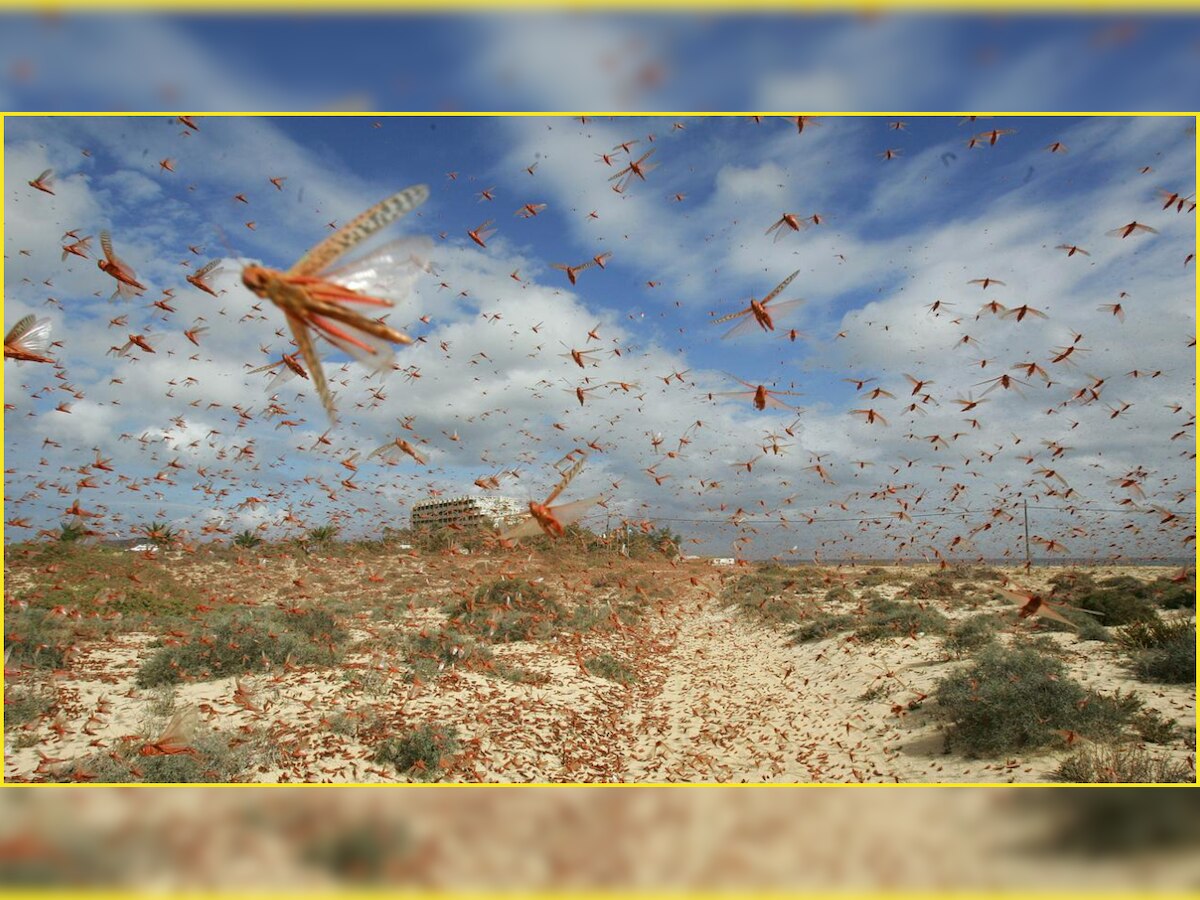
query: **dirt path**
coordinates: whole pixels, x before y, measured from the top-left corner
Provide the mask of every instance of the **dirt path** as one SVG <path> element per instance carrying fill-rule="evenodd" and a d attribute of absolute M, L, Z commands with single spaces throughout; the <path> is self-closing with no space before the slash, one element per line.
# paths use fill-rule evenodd
<path fill-rule="evenodd" d="M 899 743 L 919 741 L 925 728 L 903 721 L 890 711 L 892 703 L 871 703 L 858 699 L 877 679 L 889 684 L 898 696 L 916 697 L 883 676 L 889 667 L 922 656 L 920 642 L 900 641 L 891 651 L 839 652 L 826 645 L 791 646 L 787 632 L 757 625 L 713 597 L 697 596 L 679 604 L 675 641 L 626 718 L 632 738 L 626 775 L 633 780 L 670 781 L 808 782 L 818 780 L 890 780 L 912 769 L 911 759 L 903 755 Z"/>

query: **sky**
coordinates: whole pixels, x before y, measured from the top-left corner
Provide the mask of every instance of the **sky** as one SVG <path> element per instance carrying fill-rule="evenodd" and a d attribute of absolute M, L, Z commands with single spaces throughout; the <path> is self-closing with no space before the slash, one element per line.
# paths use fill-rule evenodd
<path fill-rule="evenodd" d="M 197 117 L 195 131 L 169 116 L 14 118 L 5 120 L 5 326 L 29 313 L 50 318 L 58 366 L 5 362 L 5 541 L 26 540 L 59 523 L 77 500 L 97 529 L 116 538 L 159 518 L 201 540 L 225 538 L 246 527 L 280 538 L 332 520 L 349 537 L 405 526 L 411 504 L 433 495 L 484 494 L 474 480 L 499 473 L 502 495 L 541 501 L 558 478 L 554 465 L 569 451 L 587 451 L 589 461 L 561 499 L 603 498 L 586 523 L 600 530 L 620 522 L 666 524 L 685 537 L 684 552 L 756 557 L 992 558 L 1024 554 L 1021 515 L 1028 502 L 1035 557 L 1191 556 L 1194 546 L 1195 217 L 1190 203 L 1165 209 L 1163 192 L 1194 196 L 1195 120 L 1181 117 L 815 118 L 684 118 Z M 429 185 L 429 201 L 363 247 L 428 245 L 428 270 L 388 278 L 391 324 L 417 339 L 381 378 L 326 344 L 323 352 L 341 416 L 332 427 L 310 385 L 296 378 L 268 391 L 271 374 L 247 374 L 293 350 L 281 311 L 242 287 L 241 269 L 250 262 L 281 269 L 374 202 L 412 184 Z M 61 257 L 65 231 L 96 236 L 104 228 L 147 291 L 138 299 L 110 298 L 116 283 L 89 258 Z M 755 326 L 730 338 L 713 320 L 745 308 L 794 273 L 770 332 Z M 428 464 L 367 456 L 401 435 L 418 447 Z M 785 408 L 756 409 L 739 380 L 784 391 Z M 617 193 L 612 176 L 651 149 L 654 167 Z M 215 298 L 190 286 L 184 277 L 216 258 Z M 785 213 L 820 220 L 799 231 L 765 232 Z M 577 265 L 606 252 L 612 256 L 570 281 L 554 264 Z M 497 232 L 480 248 L 466 234 L 490 218 Z M 53 196 L 26 184 L 51 167 Z M 1122 239 L 1108 233 L 1134 221 L 1153 227 Z M 136 333 L 156 351 L 119 350 Z M 1036 310 L 1002 319 L 984 305 Z M 533 218 L 516 215 L 525 204 L 546 204 Z M 205 326 L 194 347 L 183 332 Z M 592 351 L 580 368 L 570 350 Z"/>
<path fill-rule="evenodd" d="M 309 110 L 786 111 L 1193 110 L 1200 107 L 1200 24 L 1195 13 L 963 13 L 711 12 L 704 15 L 583 11 L 562 12 L 285 14 L 0 13 L 0 109 L 39 111 L 127 110 L 260 111 Z M 349 65 L 335 53 L 352 47 Z"/>

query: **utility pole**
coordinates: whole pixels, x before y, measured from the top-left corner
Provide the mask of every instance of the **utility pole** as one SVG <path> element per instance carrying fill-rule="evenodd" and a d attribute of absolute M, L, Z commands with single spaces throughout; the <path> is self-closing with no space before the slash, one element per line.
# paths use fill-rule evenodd
<path fill-rule="evenodd" d="M 1027 499 L 1023 500 L 1024 512 L 1024 532 L 1026 560 L 1026 570 L 1028 571 L 1031 567 L 1030 541 L 1029 530 L 1028 503 Z"/>

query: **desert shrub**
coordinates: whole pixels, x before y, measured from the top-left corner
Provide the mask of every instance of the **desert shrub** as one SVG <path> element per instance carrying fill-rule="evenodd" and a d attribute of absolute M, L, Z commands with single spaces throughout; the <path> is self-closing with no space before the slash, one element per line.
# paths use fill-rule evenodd
<path fill-rule="evenodd" d="M 340 659 L 344 648 L 345 632 L 329 619 L 325 610 L 311 609 L 298 614 L 276 611 L 270 615 L 242 611 L 225 613 L 213 623 L 194 627 L 192 633 L 172 644 L 160 642 L 156 651 L 140 668 L 136 678 L 137 684 L 144 687 L 175 683 L 187 679 L 205 680 L 261 671 L 264 665 L 279 666 L 289 659 L 299 665 L 333 665 Z"/>
<path fill-rule="evenodd" d="M 956 657 L 966 655 L 994 642 L 1000 623 L 995 614 L 981 613 L 959 622 L 952 626 L 948 634 L 943 640 L 943 646 L 946 651 Z"/>
<path fill-rule="evenodd" d="M 41 567 L 53 564 L 53 578 L 38 573 L 32 580 L 38 586 L 22 590 L 17 596 L 31 608 L 49 610 L 59 605 L 78 610 L 86 616 L 81 626 L 89 629 L 118 627 L 115 623 L 101 621 L 90 614 L 104 616 L 119 612 L 124 618 L 119 627 L 129 630 L 149 616 L 160 622 L 162 618 L 191 614 L 205 596 L 186 578 L 186 561 L 165 561 L 109 548 L 56 542 L 40 545 L 53 551 L 48 555 L 41 550 L 19 564 L 6 552 L 6 573 L 11 574 L 25 569 L 26 562 Z"/>
<path fill-rule="evenodd" d="M 722 600 L 748 617 L 770 625 L 792 624 L 804 620 L 810 604 L 801 599 L 802 592 L 815 589 L 821 584 L 821 574 L 816 571 L 769 564 L 759 566 L 750 572 L 738 575 L 727 582 L 722 590 Z"/>
<path fill-rule="evenodd" d="M 857 620 L 853 615 L 845 614 L 819 614 L 803 621 L 801 625 L 792 632 L 792 644 L 800 644 L 820 640 L 835 634 L 851 630 Z"/>
<path fill-rule="evenodd" d="M 472 599 L 464 599 L 446 610 L 452 622 L 485 639 L 500 642 L 523 641 L 549 637 L 567 618 L 566 611 L 543 585 L 520 579 L 503 578 L 480 587 Z"/>
<path fill-rule="evenodd" d="M 895 637 L 915 636 L 919 633 L 946 633 L 950 621 L 938 611 L 913 603 L 879 598 L 868 604 L 866 617 L 855 633 L 861 640 L 872 641 Z"/>
<path fill-rule="evenodd" d="M 5 611 L 4 622 L 6 631 L 4 641 L 5 651 L 10 654 L 6 667 L 26 666 L 41 669 L 61 669 L 65 665 L 67 650 L 75 634 L 63 618 L 53 615 L 46 609 L 30 606 L 25 608 Z"/>
<path fill-rule="evenodd" d="M 933 575 L 919 578 L 911 582 L 904 590 L 904 595 L 911 598 L 924 600 L 937 599 L 951 599 L 959 597 L 962 593 L 956 588 L 953 574 L 949 572 L 939 572 Z"/>
<path fill-rule="evenodd" d="M 1135 746 L 1098 746 L 1084 748 L 1066 759 L 1052 775 L 1055 780 L 1072 783 L 1109 783 L 1118 784 L 1141 783 L 1194 783 L 1194 772 L 1191 767 L 1163 758 L 1155 758 L 1142 749 Z"/>
<path fill-rule="evenodd" d="M 1114 631 L 1114 639 L 1121 648 L 1131 653 L 1143 650 L 1158 648 L 1172 643 L 1185 634 L 1194 636 L 1194 626 L 1191 620 L 1181 619 L 1167 620 L 1157 617 L 1151 620 L 1133 622 Z"/>
<path fill-rule="evenodd" d="M 1178 583 L 1173 581 L 1169 578 L 1160 577 L 1151 584 L 1151 595 L 1154 602 L 1164 609 L 1196 609 L 1196 594 L 1194 582 Z"/>
<path fill-rule="evenodd" d="M 339 643 L 348 639 L 348 633 L 327 608 L 313 606 L 294 611 L 281 611 L 277 616 L 284 622 L 287 629 L 307 637 L 311 640 Z"/>
<path fill-rule="evenodd" d="M 1194 636 L 1180 639 L 1156 649 L 1142 651 L 1136 656 L 1135 669 L 1138 678 L 1144 681 L 1173 684 L 1193 683 L 1196 679 L 1196 645 Z"/>
<path fill-rule="evenodd" d="M 354 711 L 339 712 L 329 717 L 327 721 L 329 730 L 337 734 L 356 738 L 361 734 L 370 732 L 379 727 L 379 717 L 375 712 L 368 710 L 352 710 Z"/>
<path fill-rule="evenodd" d="M 829 589 L 826 593 L 824 598 L 826 602 L 833 603 L 849 603 L 854 601 L 854 595 L 852 591 L 842 586 L 836 586 Z"/>
<path fill-rule="evenodd" d="M 1053 599 L 1066 602 L 1073 606 L 1098 613 L 1100 623 L 1108 627 L 1120 626 L 1136 621 L 1149 621 L 1156 617 L 1155 607 L 1150 599 L 1154 592 L 1150 585 L 1130 576 L 1118 576 L 1097 582 L 1089 575 L 1075 572 L 1073 577 L 1065 577 L 1068 573 L 1061 573 L 1050 581 L 1054 586 Z M 1073 621 L 1080 622 L 1079 614 L 1067 614 Z"/>
<path fill-rule="evenodd" d="M 433 780 L 438 776 L 444 758 L 457 752 L 459 739 L 456 727 L 425 724 L 397 737 L 386 739 L 376 749 L 373 759 L 377 762 L 391 764 L 400 772 L 421 780 Z"/>
<path fill-rule="evenodd" d="M 1176 722 L 1166 718 L 1154 708 L 1146 708 L 1137 713 L 1132 722 L 1134 728 L 1144 741 L 1149 743 L 1164 744 L 1171 743 L 1178 735 L 1178 728 Z"/>
<path fill-rule="evenodd" d="M 1183 619 L 1168 621 L 1156 617 L 1149 621 L 1136 621 L 1120 629 L 1115 636 L 1118 644 L 1129 653 L 1138 678 L 1145 681 L 1174 684 L 1194 682 L 1196 675 L 1196 638 L 1194 621 Z"/>
<path fill-rule="evenodd" d="M 1200 846 L 1200 818 L 1193 791 L 1186 789 L 1131 788 L 1123 790 L 1073 791 L 1070 803 L 1063 803 L 1062 794 L 1052 791 L 1017 791 L 1013 799 L 1028 812 L 1047 823 L 1044 834 L 1030 834 L 1030 842 L 1023 844 L 1027 850 L 1060 858 L 1067 854 L 1108 861 L 1127 859 L 1133 855 L 1176 852 L 1190 848 L 1193 855 Z"/>
<path fill-rule="evenodd" d="M 494 669 L 493 653 L 487 646 L 479 643 L 472 637 L 450 629 L 439 629 L 404 636 L 405 656 L 413 675 L 423 680 L 430 680 L 445 668 L 459 666 L 473 671 Z"/>
<path fill-rule="evenodd" d="M 274 744 L 264 731 L 254 732 L 248 736 L 236 733 L 230 735 L 205 729 L 189 743 L 194 752 L 169 755 L 139 756 L 141 742 L 125 741 L 109 752 L 100 753 L 72 763 L 65 768 L 56 770 L 51 778 L 56 781 L 85 781 L 97 783 L 227 783 L 253 780 L 258 767 L 274 762 Z"/>
<path fill-rule="evenodd" d="M 580 603 L 575 606 L 565 624 L 566 629 L 573 632 L 586 632 L 596 630 L 611 630 L 611 621 L 609 616 L 613 609 L 604 605 L 594 605 L 587 603 Z"/>
<path fill-rule="evenodd" d="M 1075 620 L 1077 625 L 1076 634 L 1080 641 L 1091 642 L 1109 642 L 1113 640 L 1110 631 L 1093 616 L 1084 613 L 1075 615 L 1079 617 Z"/>
<path fill-rule="evenodd" d="M 631 669 L 610 654 L 605 653 L 585 659 L 584 665 L 588 672 L 599 677 L 625 685 L 628 685 L 636 681 L 636 675 Z"/>
<path fill-rule="evenodd" d="M 10 679 L 6 687 L 4 702 L 4 727 L 6 732 L 10 732 L 14 728 L 36 720 L 53 711 L 57 703 L 57 693 L 50 681 L 41 681 L 34 684 L 15 686 Z"/>
<path fill-rule="evenodd" d="M 876 586 L 890 583 L 899 577 L 878 566 L 870 567 L 865 573 L 856 578 L 860 586 Z"/>
<path fill-rule="evenodd" d="M 1119 735 L 1141 703 L 1129 696 L 1107 697 L 1091 692 L 1067 676 L 1064 665 L 1058 660 L 1028 648 L 1005 649 L 999 645 L 985 647 L 970 667 L 948 675 L 935 687 L 934 696 L 951 727 L 947 733 L 947 746 L 960 748 L 973 757 L 990 757 L 1012 752 L 1033 750 L 1061 740 L 1063 731 L 1073 731 L 1087 738 L 1106 739 Z"/>

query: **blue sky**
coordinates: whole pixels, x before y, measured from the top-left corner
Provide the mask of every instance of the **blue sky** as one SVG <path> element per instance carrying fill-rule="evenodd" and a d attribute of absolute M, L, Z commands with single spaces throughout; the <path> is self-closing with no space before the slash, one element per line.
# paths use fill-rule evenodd
<path fill-rule="evenodd" d="M 784 118 L 622 118 L 198 118 L 199 132 L 157 116 L 107 119 L 7 119 L 5 134 L 5 323 L 29 311 L 52 317 L 63 372 L 32 365 L 6 367 L 6 519 L 28 519 L 33 528 L 5 527 L 10 542 L 57 523 L 76 497 L 118 535 L 158 515 L 192 531 L 262 526 L 277 535 L 332 517 L 352 534 L 406 521 L 408 505 L 434 491 L 474 493 L 473 479 L 505 470 L 504 494 L 535 499 L 554 482 L 551 465 L 569 450 L 594 444 L 587 468 L 564 500 L 603 493 L 614 518 L 676 520 L 697 551 L 751 555 L 926 555 L 953 552 L 992 556 L 1015 551 L 1018 530 L 988 510 L 1036 505 L 1035 535 L 1067 545 L 1073 555 L 1187 555 L 1191 526 L 1161 525 L 1154 508 L 1194 510 L 1194 271 L 1195 213 L 1163 210 L 1158 190 L 1194 192 L 1194 120 L 1009 117 L 968 122 L 955 118 L 822 118 L 802 131 Z M 251 260 L 286 268 L 331 230 L 382 197 L 415 182 L 430 185 L 430 201 L 382 237 L 432 238 L 434 269 L 397 302 L 389 321 L 425 340 L 396 354 L 397 372 L 373 381 L 332 348 L 326 358 L 344 416 L 326 446 L 315 442 L 329 426 L 314 395 L 290 381 L 272 401 L 264 377 L 244 374 L 288 349 L 279 312 L 240 287 L 240 267 Z M 89 260 L 60 261 L 63 232 L 107 229 L 148 290 L 140 300 L 109 302 L 113 282 Z M 775 330 L 723 340 L 713 318 L 735 311 L 799 270 L 782 299 L 805 299 Z M 419 440 L 430 464 L 361 462 L 355 475 L 342 463 L 402 434 Z M 708 395 L 740 389 L 726 374 L 803 393 L 786 399 L 805 411 L 754 410 L 747 398 Z M 970 415 L 955 400 L 978 398 L 993 378 L 1036 360 L 1054 383 L 1030 377 L 1021 394 L 997 389 Z M 634 158 L 652 147 L 657 168 L 618 195 L 608 181 L 628 159 L 613 146 L 635 139 Z M 183 276 L 220 257 L 219 300 L 190 288 Z M 823 222 L 775 242 L 763 233 L 785 211 Z M 1017 323 L 977 312 L 990 299 L 1046 313 Z M 607 268 L 584 270 L 574 288 L 551 263 L 576 264 L 611 251 Z M 100 488 L 77 488 L 96 449 L 116 461 L 117 473 L 91 472 Z M 131 333 L 148 334 L 159 353 L 106 354 Z M 25 185 L 48 166 L 57 172 L 53 198 Z M 581 371 L 564 353 L 600 346 L 599 364 Z M 920 415 L 903 375 L 933 382 Z M 1158 231 L 1121 240 L 1106 233 L 1135 219 Z M 488 218 L 498 230 L 483 250 L 465 235 Z M 198 351 L 182 336 L 201 316 L 209 328 Z M 1010 128 L 994 145 L 967 147 L 972 134 Z M 1099 309 L 1124 293 L 1125 322 Z M 875 408 L 889 424 L 867 424 L 851 410 Z M 1049 360 L 1075 343 L 1079 367 Z M 513 215 L 526 202 L 548 205 L 532 220 Z M 1134 472 L 1143 496 L 1110 483 Z M 601 384 L 580 408 L 573 389 Z M 171 288 L 173 314 L 151 306 Z M 969 281 L 987 276 L 1006 282 L 985 290 Z M 1072 399 L 1099 380 L 1098 399 Z M 862 392 L 846 378 L 875 378 Z M 1090 252 L 1067 258 L 1064 242 Z"/>
<path fill-rule="evenodd" d="M 156 15 L 129 13 L 37 15 L 4 13 L 0 40 L 0 107 L 13 110 L 326 110 L 335 108 L 417 110 L 932 110 L 1193 110 L 1200 106 L 1200 26 L 1195 13 L 1111 14 L 783 14 L 635 15 L 584 11 L 365 15 L 314 14 Z"/>

